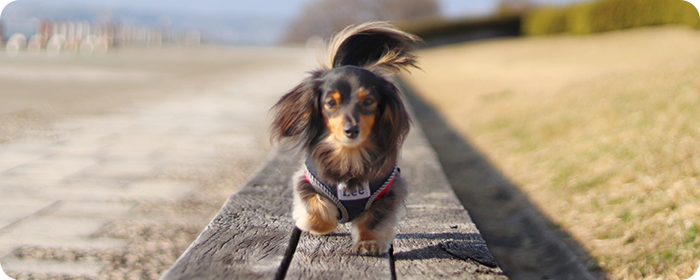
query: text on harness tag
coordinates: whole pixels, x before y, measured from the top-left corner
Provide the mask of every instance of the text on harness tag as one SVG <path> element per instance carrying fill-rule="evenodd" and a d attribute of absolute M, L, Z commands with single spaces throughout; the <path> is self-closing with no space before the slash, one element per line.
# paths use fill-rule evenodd
<path fill-rule="evenodd" d="M 340 182 L 337 189 L 338 194 L 337 196 L 339 200 L 344 201 L 355 200 L 359 200 L 369 198 L 371 194 L 369 183 L 364 183 L 359 187 L 353 190 L 348 190 L 346 182 Z"/>

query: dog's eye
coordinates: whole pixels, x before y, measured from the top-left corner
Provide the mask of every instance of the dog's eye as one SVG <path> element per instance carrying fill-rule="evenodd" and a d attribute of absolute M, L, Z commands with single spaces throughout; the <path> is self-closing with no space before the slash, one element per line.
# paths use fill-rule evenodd
<path fill-rule="evenodd" d="M 363 105 L 365 106 L 369 106 L 375 103 L 374 99 L 370 98 L 366 98 L 365 100 L 364 98 Z"/>
<path fill-rule="evenodd" d="M 326 106 L 329 108 L 332 108 L 338 105 L 337 104 L 335 101 L 335 100 L 330 100 L 326 102 Z"/>

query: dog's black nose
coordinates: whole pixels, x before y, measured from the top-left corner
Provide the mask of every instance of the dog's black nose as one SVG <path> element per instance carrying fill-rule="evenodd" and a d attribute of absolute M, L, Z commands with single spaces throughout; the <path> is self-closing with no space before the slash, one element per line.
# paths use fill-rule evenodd
<path fill-rule="evenodd" d="M 357 137 L 359 133 L 359 126 L 355 125 L 347 124 L 343 127 L 345 136 L 351 139 L 353 139 Z"/>

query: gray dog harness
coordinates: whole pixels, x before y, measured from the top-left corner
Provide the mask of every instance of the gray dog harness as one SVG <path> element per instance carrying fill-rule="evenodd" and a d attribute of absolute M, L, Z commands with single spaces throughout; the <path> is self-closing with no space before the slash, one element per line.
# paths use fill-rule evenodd
<path fill-rule="evenodd" d="M 397 165 L 384 179 L 371 182 L 366 182 L 358 188 L 352 191 L 347 189 L 346 183 L 332 184 L 321 181 L 318 177 L 316 168 L 311 164 L 307 158 L 305 165 L 306 170 L 305 174 L 305 178 L 313 187 L 317 192 L 333 202 L 338 209 L 340 215 L 338 218 L 339 223 L 345 223 L 356 218 L 364 211 L 370 208 L 375 201 L 379 199 L 389 191 L 396 177 L 400 173 L 400 169 Z"/>

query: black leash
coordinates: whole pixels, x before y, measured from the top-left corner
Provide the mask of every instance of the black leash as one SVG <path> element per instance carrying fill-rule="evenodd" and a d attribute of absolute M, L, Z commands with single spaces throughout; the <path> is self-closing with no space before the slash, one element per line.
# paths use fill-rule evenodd
<path fill-rule="evenodd" d="M 300 237 L 302 231 L 298 227 L 294 227 L 290 238 L 288 247 L 286 251 L 283 259 L 274 279 L 277 280 L 283 280 L 286 276 L 287 271 L 291 263 L 294 254 L 298 245 Z"/>
<path fill-rule="evenodd" d="M 390 260 L 390 266 L 391 278 L 392 280 L 396 280 L 397 278 L 395 267 L 395 263 L 394 252 L 393 244 L 391 244 L 389 249 L 388 253 Z"/>

